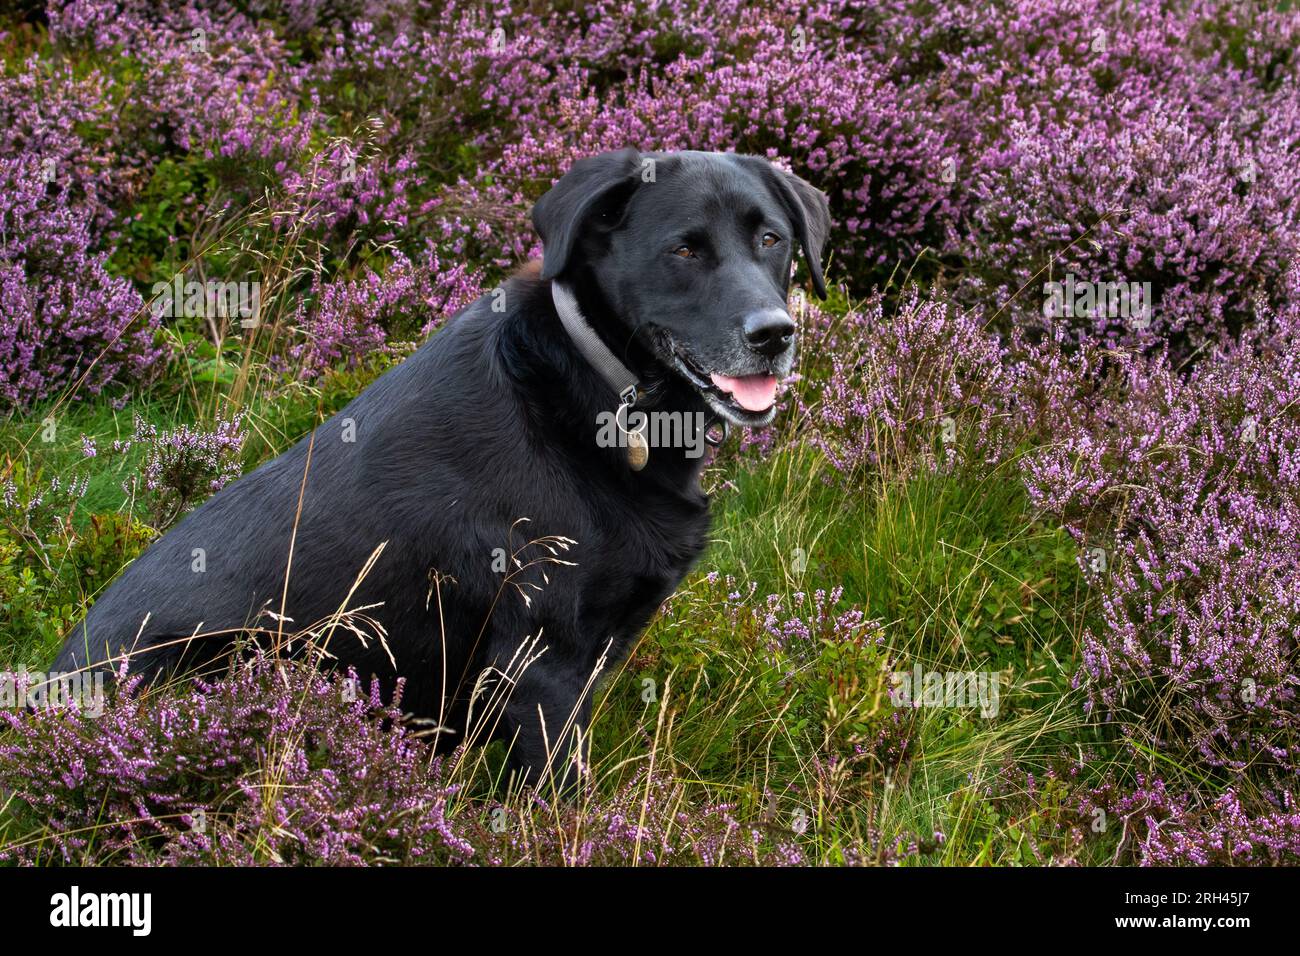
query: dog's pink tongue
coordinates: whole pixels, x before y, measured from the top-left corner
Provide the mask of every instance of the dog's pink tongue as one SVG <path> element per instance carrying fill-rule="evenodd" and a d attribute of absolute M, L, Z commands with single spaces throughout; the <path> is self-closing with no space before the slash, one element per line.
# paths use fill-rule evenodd
<path fill-rule="evenodd" d="M 776 376 L 769 375 L 756 375 L 741 377 L 731 377 L 714 373 L 710 376 L 715 386 L 731 395 L 740 406 L 747 410 L 756 412 L 765 411 L 774 404 L 777 384 Z"/>

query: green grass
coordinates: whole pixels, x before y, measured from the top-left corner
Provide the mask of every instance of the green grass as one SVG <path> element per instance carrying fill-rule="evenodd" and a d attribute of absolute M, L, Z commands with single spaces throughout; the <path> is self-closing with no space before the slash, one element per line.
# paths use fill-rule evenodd
<path fill-rule="evenodd" d="M 651 627 L 626 667 L 608 685 L 597 714 L 597 768 L 639 766 L 663 707 L 671 712 L 672 738 L 656 742 L 657 759 L 698 784 L 701 800 L 731 798 L 763 811 L 775 799 L 777 820 L 802 812 L 817 820 L 815 858 L 837 863 L 837 849 L 872 827 L 886 840 L 941 831 L 949 838 L 917 862 L 960 864 L 1033 863 L 1032 846 L 1062 822 L 1051 804 L 1017 822 L 982 797 L 1008 767 L 1041 775 L 1062 754 L 1084 746 L 1109 750 L 1099 729 L 1084 719 L 1081 696 L 1070 689 L 1079 632 L 1086 626 L 1090 602 L 1067 535 L 1035 521 L 1019 483 L 1002 474 L 980 478 L 919 474 L 864 490 L 846 490 L 812 450 L 785 451 L 762 465 L 726 469 L 731 483 L 715 493 L 715 537 L 696 574 Z M 882 652 L 769 657 L 755 628 L 734 627 L 715 609 L 719 595 L 704 580 L 709 571 L 734 578 L 743 591 L 756 584 L 754 601 L 841 586 L 843 606 L 859 607 L 882 624 Z M 999 714 L 991 721 L 970 710 L 923 708 L 914 713 L 911 757 L 896 772 L 851 757 L 853 743 L 867 743 L 893 712 L 882 667 L 885 661 L 937 671 L 1000 671 L 1006 676 Z M 1112 847 L 1098 838 L 1077 855 L 1084 862 L 1105 860 Z M 653 705 L 642 700 L 646 679 L 671 690 Z M 817 766 L 830 753 L 844 761 L 841 775 Z"/>

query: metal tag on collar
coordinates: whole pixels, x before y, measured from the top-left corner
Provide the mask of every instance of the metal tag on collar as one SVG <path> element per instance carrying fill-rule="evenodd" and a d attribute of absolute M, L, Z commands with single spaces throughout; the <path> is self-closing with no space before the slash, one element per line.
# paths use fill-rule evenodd
<path fill-rule="evenodd" d="M 619 395 L 621 405 L 629 409 L 635 406 L 639 396 L 637 384 L 627 385 Z"/>
<path fill-rule="evenodd" d="M 642 471 L 648 462 L 649 454 L 649 444 L 644 433 L 649 424 L 643 425 L 641 429 L 635 431 L 624 427 L 619 418 L 625 419 L 637 399 L 635 386 L 630 386 L 621 394 L 622 402 L 615 414 L 615 423 L 626 438 L 626 450 L 629 467 L 634 471 Z"/>

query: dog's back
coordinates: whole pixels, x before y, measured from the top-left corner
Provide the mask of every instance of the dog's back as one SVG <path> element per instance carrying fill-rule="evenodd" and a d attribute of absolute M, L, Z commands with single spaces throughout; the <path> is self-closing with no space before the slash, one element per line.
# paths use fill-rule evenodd
<path fill-rule="evenodd" d="M 491 371 L 493 340 L 504 319 L 481 300 L 461 312 L 438 334 L 294 447 L 218 492 L 151 546 L 107 589 L 69 636 L 53 668 L 64 672 L 132 656 L 129 671 L 151 675 L 178 665 L 216 657 L 243 630 L 291 634 L 338 613 L 376 547 L 389 543 L 346 605 L 353 609 L 382 600 L 369 614 L 389 631 L 416 628 L 425 615 L 429 568 L 461 566 L 465 548 L 456 531 L 470 502 L 469 488 L 485 467 L 466 437 L 509 398 Z M 345 627 L 334 629 L 332 652 L 352 644 L 340 657 L 361 667 L 377 668 L 386 656 L 375 641 L 366 652 Z"/>

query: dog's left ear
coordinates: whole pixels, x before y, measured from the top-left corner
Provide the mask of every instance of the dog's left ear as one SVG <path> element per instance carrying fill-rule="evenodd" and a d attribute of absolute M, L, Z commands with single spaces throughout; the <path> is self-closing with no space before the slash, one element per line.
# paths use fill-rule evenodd
<path fill-rule="evenodd" d="M 832 225 L 828 199 L 824 193 L 800 177 L 787 172 L 761 157 L 747 156 L 741 158 L 760 171 L 792 218 L 812 278 L 814 290 L 819 298 L 824 300 L 827 296 L 822 261 L 822 256 Z"/>
<path fill-rule="evenodd" d="M 641 155 L 636 149 L 627 148 L 579 160 L 536 204 L 532 211 L 532 222 L 543 243 L 542 279 L 551 279 L 563 272 L 570 259 L 585 222 L 599 210 L 609 211 L 610 204 L 617 198 L 625 198 L 635 186 L 641 166 Z"/>

